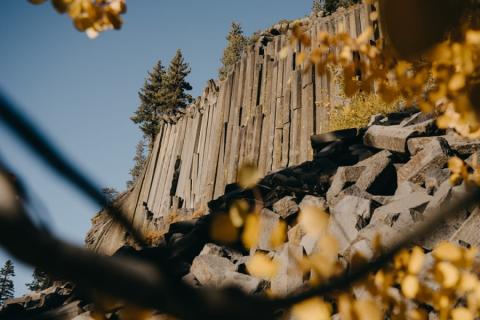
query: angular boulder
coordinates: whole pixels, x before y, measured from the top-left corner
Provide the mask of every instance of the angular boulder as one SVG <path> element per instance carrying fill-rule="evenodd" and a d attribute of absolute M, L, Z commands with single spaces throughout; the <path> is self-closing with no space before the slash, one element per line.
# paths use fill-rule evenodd
<path fill-rule="evenodd" d="M 297 213 L 299 208 L 296 202 L 294 197 L 290 196 L 286 196 L 284 197 L 273 204 L 273 211 L 280 215 L 283 219 L 285 219 L 294 214 Z"/>
<path fill-rule="evenodd" d="M 371 201 L 369 200 L 353 196 L 346 196 L 330 210 L 329 232 L 336 237 L 339 243 L 340 253 L 349 247 L 352 242 L 357 236 L 358 230 L 370 220 L 372 205 Z"/>
<path fill-rule="evenodd" d="M 216 287 L 220 286 L 225 279 L 226 271 L 236 271 L 236 266 L 229 260 L 225 258 L 214 255 L 200 255 L 195 258 L 192 263 L 190 271 L 198 281 L 201 285 L 208 286 L 212 286 Z"/>
<path fill-rule="evenodd" d="M 364 144 L 378 149 L 382 149 L 396 152 L 403 153 L 407 152 L 407 143 L 408 139 L 417 135 L 418 135 L 418 132 L 414 130 L 409 128 L 405 128 L 401 126 L 388 126 L 372 125 L 367 131 L 364 136 Z"/>
<path fill-rule="evenodd" d="M 436 138 L 424 146 L 423 149 L 416 154 L 405 164 L 398 169 L 397 174 L 398 183 L 405 181 L 409 181 L 415 183 L 422 183 L 425 179 L 425 175 L 427 171 L 435 168 L 442 169 L 447 164 L 450 152 L 447 142 L 441 138 Z"/>
<path fill-rule="evenodd" d="M 274 258 L 273 261 L 278 264 L 278 271 L 275 277 L 271 281 L 271 289 L 273 294 L 281 296 L 285 295 L 301 287 L 303 283 L 303 273 L 297 262 L 301 260 L 303 255 L 303 250 L 301 246 L 285 243 Z"/>

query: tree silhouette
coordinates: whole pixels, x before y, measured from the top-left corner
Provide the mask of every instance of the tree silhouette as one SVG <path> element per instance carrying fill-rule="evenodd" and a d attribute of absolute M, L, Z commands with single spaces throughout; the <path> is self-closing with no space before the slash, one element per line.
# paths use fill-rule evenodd
<path fill-rule="evenodd" d="M 14 287 L 13 280 L 12 280 L 15 275 L 14 266 L 12 261 L 11 260 L 7 260 L 2 269 L 0 269 L 0 304 L 3 304 L 6 300 L 14 297 Z"/>
<path fill-rule="evenodd" d="M 236 22 L 232 22 L 230 30 L 226 38 L 227 40 L 227 45 L 223 52 L 223 56 L 221 60 L 222 66 L 219 70 L 219 77 L 222 81 L 226 76 L 231 67 L 238 61 L 240 60 L 243 51 L 247 43 L 247 38 L 243 35 L 243 31 L 241 25 Z"/>
<path fill-rule="evenodd" d="M 30 290 L 35 291 L 40 291 L 48 288 L 52 285 L 53 281 L 51 279 L 46 273 L 41 270 L 37 268 L 35 268 L 33 273 L 32 276 L 33 278 L 31 282 L 26 284 L 26 285 Z"/>

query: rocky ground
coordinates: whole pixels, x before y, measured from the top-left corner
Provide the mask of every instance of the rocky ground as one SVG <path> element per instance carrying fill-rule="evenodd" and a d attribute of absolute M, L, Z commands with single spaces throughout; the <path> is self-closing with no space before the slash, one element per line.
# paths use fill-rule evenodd
<path fill-rule="evenodd" d="M 242 190 L 236 185 L 228 185 L 224 195 L 209 204 L 210 215 L 192 219 L 182 217 L 183 222 L 172 224 L 158 242 L 159 248 L 167 248 L 171 251 L 170 262 L 177 267 L 178 276 L 194 286 L 236 286 L 249 293 L 256 294 L 267 290 L 276 295 L 283 295 L 301 289 L 309 279 L 294 266 L 299 257 L 310 254 L 315 250 L 316 239 L 304 233 L 297 223 L 298 212 L 307 206 L 314 205 L 323 209 L 330 214 L 329 230 L 339 241 L 339 259 L 346 266 L 354 253 L 359 252 L 367 258 L 372 257 L 374 249 L 373 239 L 379 233 L 384 247 L 391 245 L 399 235 L 416 223 L 423 220 L 466 191 L 465 184 L 452 185 L 449 180 L 448 158 L 455 155 L 470 163 L 480 147 L 480 140 L 467 140 L 449 131 L 439 130 L 431 116 L 413 111 L 373 117 L 368 127 L 360 129 L 350 129 L 313 136 L 311 140 L 316 160 L 272 173 L 262 179 L 258 185 L 262 200 L 260 240 L 256 248 L 246 251 L 237 246 L 230 248 L 212 243 L 208 232 L 213 214 L 224 212 L 238 199 L 247 199 L 252 206 L 259 203 L 251 190 Z M 0 314 L 36 314 L 35 319 L 91 319 L 87 316 L 93 305 L 83 301 L 75 290 L 58 286 L 42 292 L 9 301 Z M 428 251 L 440 240 L 449 240 L 464 246 L 479 246 L 480 240 L 476 233 L 480 222 L 480 211 L 475 207 L 463 210 L 442 223 L 433 234 L 416 242 Z M 245 266 L 251 256 L 259 250 L 272 257 L 279 264 L 279 273 L 270 281 L 261 280 L 248 274 Z M 273 248 L 268 240 L 272 229 L 280 219 L 288 224 L 287 242 L 279 248 Z M 122 248 L 120 252 L 133 252 L 132 248 Z"/>

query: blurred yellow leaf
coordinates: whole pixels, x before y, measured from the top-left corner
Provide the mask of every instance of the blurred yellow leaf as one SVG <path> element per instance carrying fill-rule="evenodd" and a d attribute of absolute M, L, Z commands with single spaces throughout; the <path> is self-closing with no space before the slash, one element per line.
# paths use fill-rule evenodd
<path fill-rule="evenodd" d="M 329 219 L 329 215 L 319 208 L 314 206 L 309 206 L 302 209 L 299 215 L 298 220 L 301 227 L 306 233 L 311 235 L 318 236 L 325 232 L 328 225 Z"/>
<path fill-rule="evenodd" d="M 382 312 L 378 306 L 374 301 L 368 300 L 358 300 L 354 302 L 353 307 L 354 312 L 358 320 L 382 320 L 383 316 Z"/>
<path fill-rule="evenodd" d="M 244 230 L 242 236 L 242 240 L 244 247 L 248 249 L 256 247 L 258 243 L 260 234 L 260 225 L 259 216 L 256 214 L 251 214 L 249 215 L 248 215 L 245 221 L 245 225 Z"/>
<path fill-rule="evenodd" d="M 406 298 L 413 299 L 415 298 L 419 291 L 420 285 L 417 277 L 413 275 L 407 275 L 402 281 L 401 285 L 401 289 L 403 294 Z"/>
<path fill-rule="evenodd" d="M 414 275 L 418 274 L 421 270 L 425 259 L 425 255 L 422 248 L 415 246 L 417 247 L 414 247 L 410 256 L 410 259 L 408 263 L 408 272 Z"/>
<path fill-rule="evenodd" d="M 256 166 L 252 164 L 246 163 L 241 166 L 241 167 L 238 173 L 238 184 L 243 188 L 251 188 L 255 187 L 258 182 L 261 178 L 260 174 Z"/>
<path fill-rule="evenodd" d="M 453 262 L 459 262 L 462 258 L 462 253 L 459 247 L 449 242 L 441 242 L 441 243 L 437 245 L 435 249 L 433 250 L 432 255 L 438 260 Z"/>
<path fill-rule="evenodd" d="M 280 246 L 284 243 L 285 243 L 287 235 L 287 225 L 284 221 L 280 220 L 281 221 L 278 221 L 276 225 L 272 231 L 270 238 L 270 243 L 273 248 L 276 248 Z"/>
<path fill-rule="evenodd" d="M 455 266 L 448 262 L 443 262 L 443 261 L 438 263 L 435 267 L 435 274 L 437 281 L 442 287 L 447 289 L 452 288 L 458 283 L 460 275 L 458 270 Z"/>
<path fill-rule="evenodd" d="M 452 310 L 451 315 L 452 313 L 452 320 L 473 320 L 474 318 L 474 317 L 470 311 L 466 308 L 465 308 L 459 307 L 461 308 L 456 308 Z"/>
<path fill-rule="evenodd" d="M 331 312 L 331 306 L 322 300 L 321 298 L 316 297 L 304 301 L 295 305 L 292 309 L 292 314 L 295 320 L 330 320 Z"/>
<path fill-rule="evenodd" d="M 250 258 L 246 264 L 247 270 L 252 276 L 267 280 L 270 280 L 277 275 L 278 267 L 277 263 L 262 253 L 256 253 Z"/>

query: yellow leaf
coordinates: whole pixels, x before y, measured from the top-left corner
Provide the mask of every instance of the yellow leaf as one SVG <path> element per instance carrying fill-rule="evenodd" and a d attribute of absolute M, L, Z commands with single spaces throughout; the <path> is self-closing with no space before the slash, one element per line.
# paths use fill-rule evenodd
<path fill-rule="evenodd" d="M 247 201 L 243 199 L 239 199 L 241 200 L 236 200 L 232 205 L 229 210 L 229 215 L 233 225 L 238 228 L 243 226 L 245 217 L 248 213 L 249 207 L 249 205 Z"/>
<path fill-rule="evenodd" d="M 343 320 L 352 320 L 353 318 L 352 314 L 353 310 L 352 301 L 350 297 L 346 294 L 341 294 L 338 299 L 338 306 L 340 317 Z"/>
<path fill-rule="evenodd" d="M 301 65 L 305 60 L 306 56 L 304 52 L 299 52 L 296 56 L 296 63 L 297 65 Z"/>
<path fill-rule="evenodd" d="M 328 225 L 329 217 L 327 213 L 317 207 L 313 206 L 309 206 L 302 209 L 300 213 L 298 219 L 300 225 L 303 230 L 308 234 L 316 236 L 320 235 L 325 232 Z"/>
<path fill-rule="evenodd" d="M 369 42 L 373 34 L 373 28 L 370 26 L 369 26 L 357 37 L 356 41 L 357 45 L 366 44 Z"/>
<path fill-rule="evenodd" d="M 478 30 L 468 30 L 466 33 L 466 43 L 472 45 L 479 46 L 480 44 L 480 31 Z"/>
<path fill-rule="evenodd" d="M 452 313 L 452 320 L 473 320 L 474 318 L 471 312 L 467 308 L 459 307 L 461 308 L 456 308 L 452 310 L 451 315 Z"/>
<path fill-rule="evenodd" d="M 378 20 L 378 11 L 372 11 L 370 14 L 370 20 L 372 21 L 374 21 Z"/>
<path fill-rule="evenodd" d="M 455 266 L 448 262 L 439 262 L 435 267 L 435 276 L 438 282 L 442 287 L 447 289 L 452 288 L 458 283 L 460 275 L 458 270 Z"/>
<path fill-rule="evenodd" d="M 450 91 L 455 91 L 453 92 L 460 90 L 465 87 L 466 82 L 465 75 L 464 75 L 460 73 L 455 73 L 451 78 L 448 84 L 448 87 Z"/>
<path fill-rule="evenodd" d="M 414 309 L 416 310 L 410 310 L 408 313 L 408 317 L 406 317 L 410 320 L 428 320 L 428 314 L 426 311 L 418 309 Z"/>
<path fill-rule="evenodd" d="M 415 275 L 419 273 L 421 270 L 425 259 L 425 255 L 423 251 L 424 250 L 419 247 L 414 247 L 410 256 L 410 259 L 408 265 L 408 272 Z"/>
<path fill-rule="evenodd" d="M 252 165 L 254 164 L 244 163 L 241 167 L 238 174 L 238 184 L 243 188 L 253 188 L 257 184 L 261 177 L 259 172 L 256 166 Z"/>
<path fill-rule="evenodd" d="M 292 314 L 295 319 L 300 320 L 329 320 L 331 315 L 331 306 L 322 300 L 321 298 L 316 297 L 304 301 L 293 306 L 292 310 Z"/>
<path fill-rule="evenodd" d="M 280 246 L 286 241 L 287 231 L 287 224 L 283 221 L 280 220 L 276 225 L 273 230 L 270 237 L 270 241 L 272 248 L 276 248 Z"/>
<path fill-rule="evenodd" d="M 460 282 L 458 286 L 457 291 L 461 294 L 465 294 L 465 293 L 473 291 L 478 285 L 478 278 L 473 274 L 469 272 L 464 271 L 461 275 Z"/>
<path fill-rule="evenodd" d="M 401 285 L 401 289 L 404 296 L 409 299 L 414 299 L 418 293 L 420 288 L 418 279 L 416 276 L 412 275 L 407 275 L 402 281 Z"/>
<path fill-rule="evenodd" d="M 459 262 L 462 258 L 462 253 L 459 247 L 449 242 L 442 242 L 433 250 L 432 255 L 438 260 L 440 260 L 452 262 Z"/>
<path fill-rule="evenodd" d="M 368 300 L 359 300 L 354 302 L 353 309 L 356 316 L 358 320 L 382 320 L 383 316 L 382 312 L 378 306 L 374 301 Z"/>
<path fill-rule="evenodd" d="M 278 267 L 277 263 L 273 261 L 263 253 L 257 253 L 253 256 L 252 256 L 246 264 L 247 270 L 252 276 L 267 280 L 269 280 L 276 276 L 278 271 Z"/>
<path fill-rule="evenodd" d="M 279 54 L 280 59 L 284 60 L 285 59 L 287 58 L 290 50 L 291 49 L 287 46 L 282 48 Z"/>
<path fill-rule="evenodd" d="M 258 243 L 260 234 L 260 225 L 259 216 L 256 214 L 252 214 L 248 215 L 245 221 L 245 225 L 244 230 L 242 236 L 242 242 L 245 248 L 249 249 L 252 248 L 256 247 Z"/>

